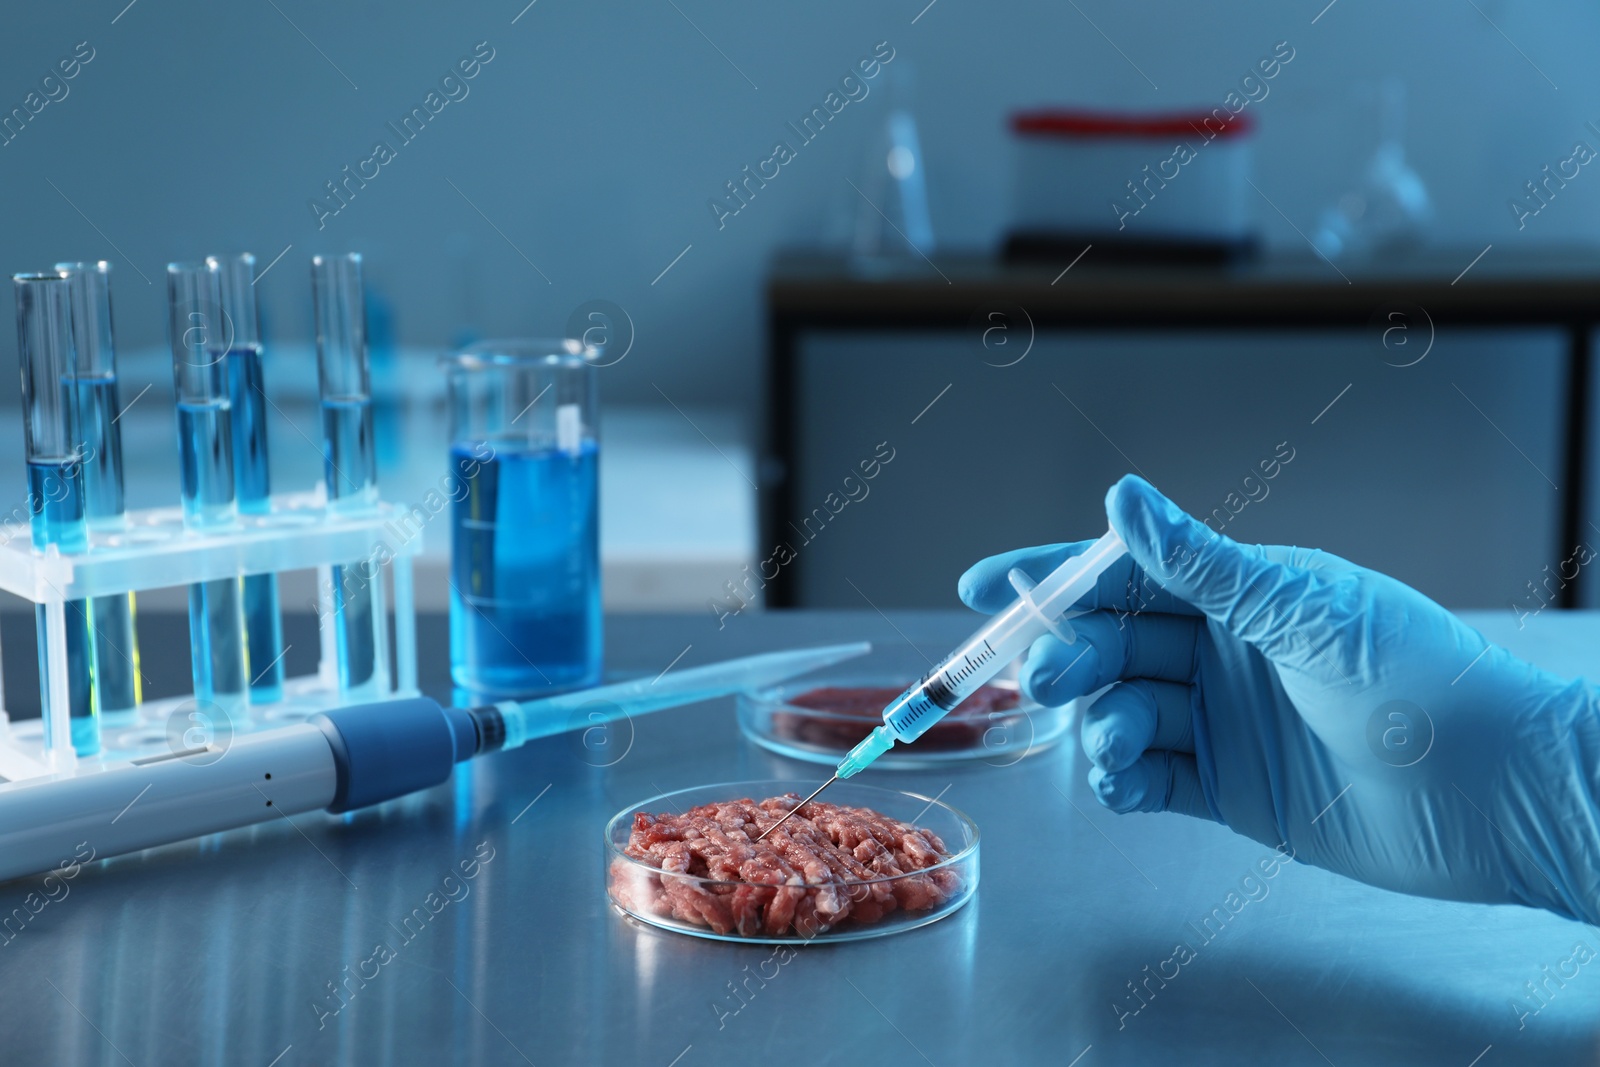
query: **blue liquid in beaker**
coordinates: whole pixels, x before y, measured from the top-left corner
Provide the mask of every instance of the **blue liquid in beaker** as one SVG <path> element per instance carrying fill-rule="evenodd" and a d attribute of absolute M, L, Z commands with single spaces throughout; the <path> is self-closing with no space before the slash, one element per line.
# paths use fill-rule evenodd
<path fill-rule="evenodd" d="M 460 480 L 453 485 L 451 635 L 452 678 L 459 687 L 489 694 L 524 694 L 597 684 L 601 673 L 601 596 L 598 550 L 598 451 L 593 441 L 584 441 L 577 451 L 513 449 L 502 444 L 458 444 L 451 449 L 451 471 Z"/>

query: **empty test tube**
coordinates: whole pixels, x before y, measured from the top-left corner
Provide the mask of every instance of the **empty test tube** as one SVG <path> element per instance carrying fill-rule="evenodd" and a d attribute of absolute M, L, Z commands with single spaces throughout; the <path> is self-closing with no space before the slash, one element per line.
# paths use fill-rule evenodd
<path fill-rule="evenodd" d="M 230 400 L 225 362 L 230 342 L 217 271 L 199 263 L 175 263 L 168 266 L 169 327 L 176 394 L 184 525 L 195 530 L 225 528 L 237 522 Z M 247 703 L 244 624 L 240 579 L 232 577 L 192 584 L 189 591 L 191 649 L 195 699 L 215 706 L 231 717 L 244 713 Z"/>
<path fill-rule="evenodd" d="M 17 314 L 31 534 L 35 551 L 76 553 L 88 550 L 81 440 L 70 375 L 75 362 L 69 282 L 63 273 L 14 275 Z M 79 600 L 36 605 L 44 737 L 46 750 L 59 750 L 67 744 L 80 756 L 98 753 L 100 740 L 94 689 L 95 653 L 88 602 Z M 65 730 L 60 721 L 64 707 L 68 722 Z"/>
<path fill-rule="evenodd" d="M 207 265 L 218 274 L 228 347 L 225 359 L 231 407 L 235 485 L 238 510 L 245 515 L 270 513 L 270 478 L 267 442 L 267 414 L 255 288 L 255 258 L 246 253 L 230 257 L 208 257 Z M 277 574 L 257 574 L 243 577 L 244 612 L 247 642 L 246 658 L 252 703 L 271 703 L 282 699 L 284 674 L 282 629 Z"/>
<path fill-rule="evenodd" d="M 110 263 L 101 261 L 57 263 L 55 268 L 67 276 L 71 295 L 75 359 L 68 375 L 82 446 L 85 511 L 89 529 L 114 531 L 125 528 L 124 477 L 119 391 L 110 296 Z M 141 694 L 134 594 L 130 592 L 91 599 L 91 613 L 95 651 L 95 694 L 102 726 L 128 725 L 136 716 Z"/>
<path fill-rule="evenodd" d="M 335 257 L 313 256 L 312 275 L 324 444 L 324 475 L 330 510 L 360 511 L 377 504 L 375 443 L 366 346 L 361 256 L 349 254 Z M 373 681 L 378 671 L 380 651 L 374 636 L 377 577 L 369 563 L 331 567 L 333 609 L 339 685 L 342 690 L 354 689 Z"/>

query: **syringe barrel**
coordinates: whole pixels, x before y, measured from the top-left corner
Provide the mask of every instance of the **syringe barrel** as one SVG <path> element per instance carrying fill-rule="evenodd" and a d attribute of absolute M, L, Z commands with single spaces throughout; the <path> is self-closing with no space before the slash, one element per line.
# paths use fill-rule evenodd
<path fill-rule="evenodd" d="M 1019 600 L 993 616 L 937 666 L 902 694 L 885 710 L 884 721 L 902 743 L 914 741 L 974 692 L 997 675 L 1009 663 L 1024 653 L 1035 638 L 1047 630 Z"/>
<path fill-rule="evenodd" d="M 1029 592 L 989 619 L 939 665 L 887 707 L 883 719 L 901 742 L 912 742 L 1000 672 L 1008 664 L 1025 653 L 1034 640 L 1051 630 L 1049 623 L 1067 611 L 1094 586 L 1101 574 L 1127 551 L 1116 531 L 1109 531 L 1081 554 L 1065 561 Z"/>

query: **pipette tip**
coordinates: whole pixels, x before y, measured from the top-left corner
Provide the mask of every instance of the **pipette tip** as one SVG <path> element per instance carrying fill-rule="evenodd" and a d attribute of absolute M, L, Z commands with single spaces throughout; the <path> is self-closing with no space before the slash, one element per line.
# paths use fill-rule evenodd
<path fill-rule="evenodd" d="M 806 798 L 802 801 L 756 838 L 758 842 L 762 840 L 775 829 L 797 813 L 805 804 L 809 803 L 825 789 L 838 779 L 837 773 Z"/>

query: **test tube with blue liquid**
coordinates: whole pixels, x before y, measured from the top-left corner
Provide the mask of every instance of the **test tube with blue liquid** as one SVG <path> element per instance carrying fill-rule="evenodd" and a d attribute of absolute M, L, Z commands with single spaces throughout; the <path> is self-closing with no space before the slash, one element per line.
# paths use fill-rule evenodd
<path fill-rule="evenodd" d="M 55 267 L 68 278 L 72 307 L 75 359 L 69 375 L 81 437 L 86 518 L 90 530 L 115 532 L 125 529 L 124 469 L 120 420 L 121 412 L 110 295 L 110 266 L 109 262 L 59 262 Z M 134 596 L 131 592 L 92 598 L 91 613 L 95 651 L 95 690 L 102 727 L 126 726 L 135 719 L 142 694 Z"/>
<path fill-rule="evenodd" d="M 602 674 L 602 627 L 598 527 L 597 377 L 591 350 L 574 340 L 537 341 L 484 341 L 447 358 L 451 431 L 451 661 L 454 684 L 470 692 L 495 697 L 520 696 L 596 685 Z"/>
<path fill-rule="evenodd" d="M 271 489 L 268 451 L 266 398 L 255 288 L 255 256 L 245 253 L 230 257 L 208 257 L 206 265 L 218 275 L 228 348 L 225 359 L 231 410 L 235 485 L 238 511 L 245 515 L 265 515 L 271 512 Z M 242 589 L 246 634 L 246 660 L 250 683 L 250 699 L 255 705 L 281 701 L 284 681 L 282 626 L 277 575 L 269 573 L 244 576 Z"/>
<path fill-rule="evenodd" d="M 223 308 L 218 271 L 203 263 L 175 263 L 168 266 L 169 327 L 177 405 L 183 521 L 190 530 L 226 529 L 237 524 L 232 418 L 226 358 L 232 342 L 229 324 Z M 192 584 L 189 590 L 190 636 L 195 699 L 233 718 L 243 715 L 249 701 L 244 620 L 240 578 L 228 577 Z"/>
<path fill-rule="evenodd" d="M 378 500 L 374 429 L 366 345 L 361 256 L 357 254 L 312 257 L 312 275 L 324 451 L 324 477 L 329 510 L 356 514 L 374 508 Z M 381 587 L 370 560 L 331 567 L 332 607 L 338 682 L 341 691 L 357 690 L 382 678 L 383 649 L 378 646 L 375 630 Z"/>
<path fill-rule="evenodd" d="M 43 554 L 85 552 L 89 547 L 80 431 L 71 374 L 76 363 L 70 285 L 64 273 L 14 274 L 31 535 L 34 549 Z M 94 689 L 95 657 L 90 605 L 82 600 L 36 605 L 44 740 L 48 752 L 69 746 L 79 756 L 95 755 L 100 749 L 98 711 Z M 63 731 L 60 720 L 64 709 L 69 724 Z"/>

